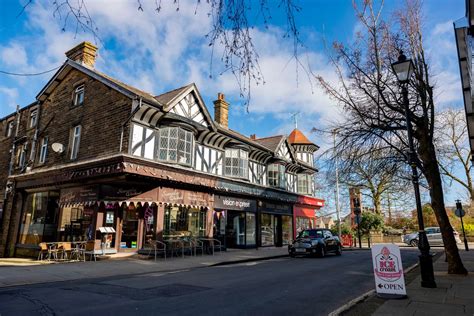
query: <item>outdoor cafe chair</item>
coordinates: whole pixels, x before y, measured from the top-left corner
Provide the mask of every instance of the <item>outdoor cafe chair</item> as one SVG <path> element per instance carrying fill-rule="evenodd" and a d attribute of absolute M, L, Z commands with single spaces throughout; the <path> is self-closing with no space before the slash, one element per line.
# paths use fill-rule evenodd
<path fill-rule="evenodd" d="M 58 250 L 62 260 L 64 261 L 72 258 L 72 247 L 70 242 L 62 242 L 58 244 Z"/>
<path fill-rule="evenodd" d="M 167 252 L 166 243 L 162 242 L 158 240 L 150 240 L 146 243 L 149 245 L 147 245 L 149 249 L 148 256 L 150 256 L 153 251 L 154 255 L 154 260 L 156 261 L 158 253 L 163 253 L 165 260 L 167 255 L 166 252 Z"/>
<path fill-rule="evenodd" d="M 192 237 L 190 239 L 191 244 L 192 243 L 194 250 L 194 256 L 198 255 L 197 254 L 197 251 L 200 250 L 202 256 L 204 253 L 204 242 L 196 238 Z"/>
<path fill-rule="evenodd" d="M 41 243 L 39 243 L 40 251 L 39 249 L 38 259 L 36 260 L 43 260 L 45 259 L 45 255 L 49 260 L 49 249 L 47 244 L 43 242 Z"/>

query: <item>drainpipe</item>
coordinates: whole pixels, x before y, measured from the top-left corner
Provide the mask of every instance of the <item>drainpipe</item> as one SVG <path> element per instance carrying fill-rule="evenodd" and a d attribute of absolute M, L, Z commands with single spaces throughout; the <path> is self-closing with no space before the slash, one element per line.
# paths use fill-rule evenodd
<path fill-rule="evenodd" d="M 37 145 L 39 132 L 39 128 L 41 115 L 41 107 L 42 103 L 40 102 L 38 102 L 37 111 L 37 120 L 35 130 L 35 132 L 32 143 L 32 147 L 29 160 L 32 164 L 33 165 L 35 161 Z"/>
<path fill-rule="evenodd" d="M 125 127 L 142 106 L 142 99 L 140 96 L 138 106 L 134 109 L 130 115 L 121 126 L 121 131 L 120 142 L 119 153 L 121 153 L 123 148 L 123 143 L 124 129 Z"/>
<path fill-rule="evenodd" d="M 14 162 L 15 153 L 16 149 L 16 139 L 18 135 L 19 131 L 20 117 L 20 113 L 19 111 L 20 107 L 21 106 L 17 105 L 16 112 L 16 122 L 14 138 L 11 149 L 11 154 L 9 167 L 8 176 L 11 176 L 13 172 Z"/>

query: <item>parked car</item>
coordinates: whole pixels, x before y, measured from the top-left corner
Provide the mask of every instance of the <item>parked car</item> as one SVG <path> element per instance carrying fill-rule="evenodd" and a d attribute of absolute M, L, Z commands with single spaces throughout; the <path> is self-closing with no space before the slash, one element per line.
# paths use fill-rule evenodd
<path fill-rule="evenodd" d="M 425 230 L 427 237 L 430 246 L 443 246 L 444 244 L 442 238 L 441 232 L 439 227 L 426 227 Z M 403 242 L 411 246 L 416 247 L 418 246 L 418 232 L 413 233 L 409 234 L 403 236 Z M 458 232 L 454 231 L 454 235 L 456 242 L 457 243 L 461 243 Z"/>
<path fill-rule="evenodd" d="M 290 256 L 294 257 L 298 255 L 315 255 L 320 257 L 324 257 L 327 253 L 332 252 L 338 255 L 342 255 L 342 247 L 341 242 L 338 236 L 333 235 L 329 229 L 306 229 L 301 231 L 291 245 L 288 246 L 288 251 Z"/>

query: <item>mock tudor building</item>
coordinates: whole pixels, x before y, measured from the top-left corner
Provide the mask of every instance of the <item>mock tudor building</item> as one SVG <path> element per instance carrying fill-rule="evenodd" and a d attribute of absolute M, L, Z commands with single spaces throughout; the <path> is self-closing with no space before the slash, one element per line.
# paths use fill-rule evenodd
<path fill-rule="evenodd" d="M 32 254 L 41 242 L 95 240 L 106 245 L 106 252 L 137 251 L 150 239 L 167 239 L 186 231 L 194 236 L 218 238 L 225 247 L 283 246 L 294 238 L 297 229 L 313 227 L 315 223 L 315 211 L 324 205 L 324 201 L 314 197 L 314 175 L 316 171 L 312 154 L 319 148 L 296 129 L 290 135 L 265 138 L 246 137 L 228 128 L 229 105 L 221 92 L 214 103 L 214 121 L 209 113 L 194 83 L 156 96 L 127 85 L 94 69 L 97 47 L 85 41 L 67 52 L 67 59 L 36 97 L 37 101 L 0 120 L 0 221 L 0 256 L 18 256 Z"/>

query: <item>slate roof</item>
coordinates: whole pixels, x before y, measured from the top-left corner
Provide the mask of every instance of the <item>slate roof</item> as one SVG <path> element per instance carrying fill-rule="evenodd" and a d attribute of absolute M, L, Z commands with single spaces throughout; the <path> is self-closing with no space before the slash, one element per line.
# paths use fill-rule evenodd
<path fill-rule="evenodd" d="M 267 148 L 273 152 L 275 152 L 278 148 L 278 147 L 282 140 L 285 136 L 281 135 L 276 135 L 278 136 L 273 136 L 269 137 L 261 138 L 253 140 L 255 142 Z"/>
<path fill-rule="evenodd" d="M 158 95 L 154 97 L 158 102 L 164 105 L 168 104 L 171 101 L 179 95 L 184 91 L 189 88 L 192 84 L 192 83 L 185 86 L 172 90 L 162 94 Z"/>

